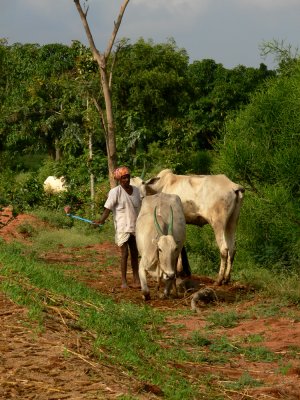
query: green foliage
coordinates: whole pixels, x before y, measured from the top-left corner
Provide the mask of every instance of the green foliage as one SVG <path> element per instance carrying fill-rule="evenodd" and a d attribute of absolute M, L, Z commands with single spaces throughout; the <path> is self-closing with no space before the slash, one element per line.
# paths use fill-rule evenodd
<path fill-rule="evenodd" d="M 161 156 L 165 159 L 164 164 L 180 173 L 189 172 L 209 173 L 210 160 L 198 155 L 199 150 L 209 148 L 222 127 L 225 116 L 231 110 L 235 110 L 248 101 L 249 95 L 271 72 L 265 68 L 251 69 L 240 66 L 231 71 L 209 59 L 189 65 L 187 51 L 178 48 L 174 40 L 170 39 L 165 43 L 157 44 L 141 39 L 132 45 L 126 40 L 122 41 L 118 50 L 108 62 L 114 65 L 112 78 L 112 91 L 118 155 L 118 162 L 127 164 L 134 169 L 142 169 L 145 157 L 151 167 L 157 166 L 147 154 L 152 145 L 163 149 Z M 63 175 L 71 175 L 76 169 L 76 181 L 86 179 L 87 172 L 107 176 L 105 136 L 93 100 L 97 99 L 98 104 L 103 108 L 103 100 L 99 85 L 98 69 L 89 49 L 75 40 L 70 47 L 59 44 L 40 45 L 32 44 L 7 46 L 5 42 L 0 43 L 0 61 L 4 66 L 5 73 L 1 78 L 0 83 L 4 101 L 1 105 L 0 122 L 1 149 L 15 154 L 28 153 L 45 152 L 54 160 L 63 160 L 65 166 Z M 90 138 L 93 143 L 93 160 L 89 161 L 88 146 Z M 191 157 L 186 157 L 187 149 Z M 115 55 L 117 63 L 113 64 Z"/>
<path fill-rule="evenodd" d="M 242 232 L 243 240 L 239 243 L 256 262 L 264 265 L 280 267 L 284 270 L 298 267 L 300 260 L 299 244 L 300 230 L 300 200 L 300 154 L 299 150 L 300 126 L 299 102 L 300 94 L 300 64 L 298 63 L 292 74 L 269 81 L 265 88 L 253 96 L 251 103 L 232 120 L 228 120 L 222 140 L 218 144 L 219 156 L 213 168 L 215 172 L 223 172 L 246 187 L 245 201 L 242 210 L 239 228 Z"/>
<path fill-rule="evenodd" d="M 24 210 L 29 209 L 40 204 L 43 196 L 43 188 L 37 179 L 34 173 L 22 173 L 15 176 L 11 171 L 7 170 L 4 174 L 0 174 L 0 196 L 7 204 L 11 204 L 17 212 Z"/>

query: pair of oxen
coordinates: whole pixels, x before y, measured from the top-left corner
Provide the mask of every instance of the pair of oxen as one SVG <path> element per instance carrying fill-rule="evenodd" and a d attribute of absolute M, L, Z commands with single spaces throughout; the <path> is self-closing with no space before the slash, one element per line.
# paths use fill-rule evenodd
<path fill-rule="evenodd" d="M 140 257 L 139 272 L 143 297 L 146 300 L 150 299 L 150 292 L 147 283 L 147 272 L 156 278 L 159 286 L 161 280 L 165 280 L 164 297 L 169 296 L 172 286 L 176 287 L 176 277 L 178 273 L 178 261 L 184 246 L 186 235 L 186 223 L 201 226 L 209 223 L 214 231 L 216 242 L 220 252 L 221 262 L 216 283 L 218 285 L 227 284 L 230 280 L 230 275 L 235 253 L 235 234 L 243 198 L 244 188 L 233 182 L 224 175 L 176 175 L 171 170 L 167 169 L 160 172 L 157 176 L 146 181 L 140 178 L 132 178 L 131 183 L 139 188 L 143 199 L 136 226 L 136 238 Z"/>

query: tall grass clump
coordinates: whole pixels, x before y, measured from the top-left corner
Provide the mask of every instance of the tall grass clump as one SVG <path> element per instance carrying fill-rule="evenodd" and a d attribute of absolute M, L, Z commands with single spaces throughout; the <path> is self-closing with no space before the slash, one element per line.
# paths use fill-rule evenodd
<path fill-rule="evenodd" d="M 81 247 L 102 242 L 108 240 L 114 241 L 114 227 L 111 219 L 106 222 L 103 226 L 97 226 L 66 216 L 65 212 L 61 210 L 52 210 L 39 208 L 31 213 L 47 224 L 41 228 L 36 227 L 35 234 L 35 239 L 32 247 L 35 251 L 39 249 L 44 250 L 62 245 L 65 247 Z M 46 228 L 48 224 L 49 229 Z"/>
<path fill-rule="evenodd" d="M 212 276 L 217 275 L 220 261 L 220 255 L 219 250 L 216 243 L 214 233 L 211 226 L 207 225 L 201 228 L 197 226 L 191 225 L 187 225 L 186 234 L 186 244 L 185 244 L 191 269 L 193 274 L 207 275 Z"/>

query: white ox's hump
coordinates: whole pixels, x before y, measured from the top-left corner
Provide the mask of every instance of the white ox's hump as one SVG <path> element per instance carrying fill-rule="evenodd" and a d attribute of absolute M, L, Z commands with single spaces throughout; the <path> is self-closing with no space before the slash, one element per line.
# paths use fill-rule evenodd
<path fill-rule="evenodd" d="M 168 174 L 173 174 L 173 173 L 172 169 L 164 169 L 157 174 L 158 177 L 162 177 Z"/>

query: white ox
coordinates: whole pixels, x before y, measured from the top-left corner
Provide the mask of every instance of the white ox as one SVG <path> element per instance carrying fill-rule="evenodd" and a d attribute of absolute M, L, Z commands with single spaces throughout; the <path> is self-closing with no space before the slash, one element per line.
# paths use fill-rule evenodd
<path fill-rule="evenodd" d="M 56 194 L 67 190 L 65 178 L 62 176 L 58 178 L 54 176 L 48 176 L 44 182 L 43 186 L 46 193 Z"/>
<path fill-rule="evenodd" d="M 244 188 L 233 182 L 224 175 L 176 175 L 169 169 L 164 169 L 156 177 L 152 178 L 145 182 L 138 178 L 134 178 L 132 183 L 139 187 L 142 196 L 149 195 L 154 193 L 161 192 L 179 195 L 182 202 L 186 223 L 201 226 L 206 224 L 210 224 L 214 231 L 216 241 L 220 251 L 221 261 L 217 282 L 218 285 L 224 284 L 230 282 L 230 275 L 235 253 L 235 234 L 238 220 L 243 199 Z"/>
<path fill-rule="evenodd" d="M 157 279 L 158 285 L 158 289 L 162 279 L 165 280 L 164 298 L 168 296 L 173 285 L 176 290 L 176 272 L 177 262 L 185 240 L 186 228 L 186 224 L 182 206 L 179 196 L 161 193 L 152 196 L 148 196 L 143 199 L 141 209 L 136 222 L 136 240 L 139 253 L 141 257 L 139 265 L 139 275 L 143 297 L 146 301 L 150 299 L 150 292 L 147 283 L 147 279 L 146 272 Z"/>

